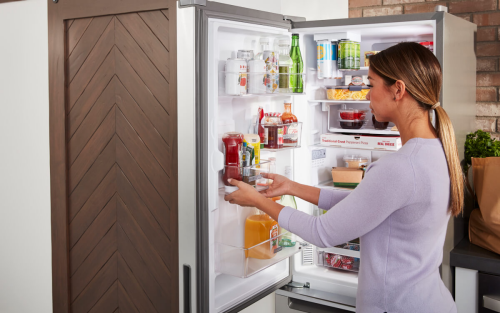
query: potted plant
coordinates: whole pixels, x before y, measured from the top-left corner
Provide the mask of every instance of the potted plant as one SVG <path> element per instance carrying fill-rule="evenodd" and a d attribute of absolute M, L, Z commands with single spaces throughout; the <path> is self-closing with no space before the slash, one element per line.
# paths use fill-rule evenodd
<path fill-rule="evenodd" d="M 468 134 L 465 143 L 464 158 L 462 165 L 466 179 L 466 185 L 470 193 L 476 196 L 479 208 L 472 211 L 469 222 L 469 238 L 470 242 L 489 250 L 500 254 L 500 141 L 491 138 L 490 134 L 480 130 L 473 133 Z M 473 192 L 468 180 L 468 175 L 470 167 L 472 169 L 474 188 Z"/>

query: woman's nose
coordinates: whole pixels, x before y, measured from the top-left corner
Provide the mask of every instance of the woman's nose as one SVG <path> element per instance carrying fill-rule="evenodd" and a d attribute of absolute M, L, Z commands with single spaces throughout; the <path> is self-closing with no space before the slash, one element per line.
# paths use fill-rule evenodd
<path fill-rule="evenodd" d="M 366 98 L 367 100 L 371 100 L 370 99 L 371 90 L 367 93 Z"/>

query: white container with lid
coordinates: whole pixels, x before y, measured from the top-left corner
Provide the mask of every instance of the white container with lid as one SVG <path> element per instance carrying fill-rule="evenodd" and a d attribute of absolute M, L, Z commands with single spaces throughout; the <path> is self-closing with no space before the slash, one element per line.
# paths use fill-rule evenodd
<path fill-rule="evenodd" d="M 359 168 L 366 167 L 368 164 L 368 158 L 360 155 L 354 155 L 348 154 L 343 157 L 343 159 L 345 163 L 345 167 L 350 168 Z"/>
<path fill-rule="evenodd" d="M 253 94 L 266 94 L 266 64 L 264 60 L 259 60 L 256 59 L 248 61 L 248 93 Z"/>
<path fill-rule="evenodd" d="M 227 95 L 238 95 L 236 96 L 247 94 L 247 61 L 243 59 L 231 58 L 226 61 L 225 76 L 225 91 Z"/>

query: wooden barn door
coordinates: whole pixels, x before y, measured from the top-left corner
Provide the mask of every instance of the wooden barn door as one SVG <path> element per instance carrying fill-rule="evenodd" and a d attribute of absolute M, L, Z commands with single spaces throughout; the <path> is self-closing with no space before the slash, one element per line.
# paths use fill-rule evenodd
<path fill-rule="evenodd" d="M 49 20 L 50 125 L 53 269 L 53 312 L 178 312 L 177 170 L 176 27 L 176 2 L 172 0 L 62 0 L 58 3 L 48 0 Z"/>

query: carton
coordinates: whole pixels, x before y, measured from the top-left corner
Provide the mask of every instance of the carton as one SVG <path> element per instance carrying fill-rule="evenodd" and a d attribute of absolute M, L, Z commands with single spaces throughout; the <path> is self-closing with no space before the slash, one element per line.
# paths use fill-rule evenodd
<path fill-rule="evenodd" d="M 327 146 L 336 146 L 350 148 L 372 149 L 385 150 L 397 151 L 402 147 L 401 138 L 398 136 L 376 136 L 354 135 L 347 135 L 331 133 L 326 133 L 321 135 L 320 144 Z"/>
<path fill-rule="evenodd" d="M 363 177 L 364 171 L 361 169 L 352 168 L 336 167 L 332 167 L 332 175 L 333 183 L 335 187 L 351 188 L 355 188 L 361 181 Z"/>

